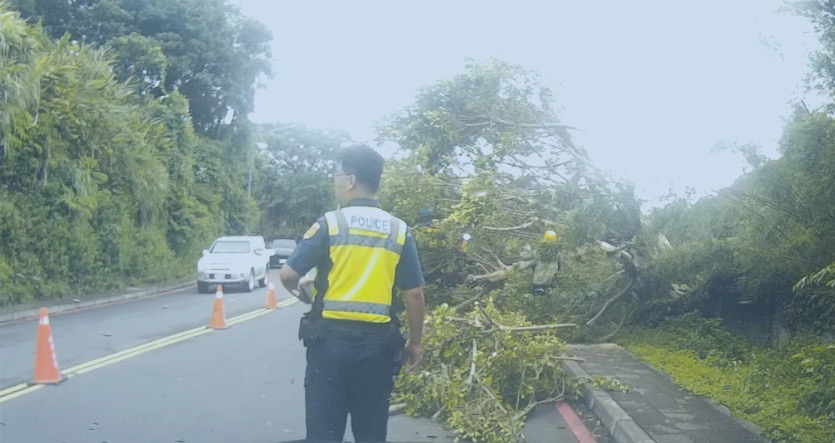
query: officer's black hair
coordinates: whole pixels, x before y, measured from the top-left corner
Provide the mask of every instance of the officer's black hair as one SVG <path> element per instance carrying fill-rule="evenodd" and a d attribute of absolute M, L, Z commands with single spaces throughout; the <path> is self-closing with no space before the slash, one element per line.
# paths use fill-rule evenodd
<path fill-rule="evenodd" d="M 340 150 L 337 159 L 343 170 L 346 173 L 355 175 L 357 182 L 367 190 L 373 193 L 377 192 L 380 185 L 384 162 L 383 157 L 373 149 L 366 145 L 355 145 Z"/>

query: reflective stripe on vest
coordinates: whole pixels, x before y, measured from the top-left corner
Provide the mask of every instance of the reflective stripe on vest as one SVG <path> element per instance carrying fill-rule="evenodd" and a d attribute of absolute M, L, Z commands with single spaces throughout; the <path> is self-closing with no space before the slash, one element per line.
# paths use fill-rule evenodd
<path fill-rule="evenodd" d="M 397 253 L 398 255 L 402 252 L 403 244 L 399 244 L 396 238 L 387 237 L 383 238 L 354 234 L 349 233 L 346 237 L 340 235 L 332 238 L 331 246 L 339 246 L 343 245 L 362 246 L 385 249 Z"/>
<path fill-rule="evenodd" d="M 390 310 L 390 306 L 384 304 L 344 301 L 324 300 L 324 309 L 330 311 L 336 311 L 358 313 L 364 313 L 388 316 Z"/>
<path fill-rule="evenodd" d="M 324 296 L 323 317 L 328 318 L 383 323 L 390 321 L 390 308 L 396 268 L 405 242 L 407 226 L 404 222 L 378 208 L 370 207 L 349 207 L 325 214 L 328 225 L 330 247 L 329 252 L 333 266 L 328 275 L 328 289 Z"/>

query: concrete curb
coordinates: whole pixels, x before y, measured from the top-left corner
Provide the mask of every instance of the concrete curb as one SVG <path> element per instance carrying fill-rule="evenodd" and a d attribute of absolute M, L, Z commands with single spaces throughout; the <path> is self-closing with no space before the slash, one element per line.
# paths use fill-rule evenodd
<path fill-rule="evenodd" d="M 59 314 L 96 306 L 104 305 L 117 302 L 136 299 L 153 297 L 167 292 L 196 286 L 195 282 L 188 282 L 142 290 L 134 292 L 130 292 L 108 297 L 103 297 L 76 303 L 68 303 L 49 306 L 45 305 L 49 314 Z M 40 307 L 26 308 L 10 312 L 5 312 L 6 308 L 0 314 L 0 324 L 30 319 L 38 318 Z"/>
<path fill-rule="evenodd" d="M 609 394 L 604 391 L 595 389 L 588 383 L 584 381 L 591 376 L 574 361 L 565 361 L 565 371 L 573 377 L 581 380 L 583 396 L 588 406 L 597 416 L 603 425 L 610 433 L 617 443 L 651 443 L 655 441 L 638 425 L 634 421 Z"/>
<path fill-rule="evenodd" d="M 731 419 L 738 423 L 743 427 L 751 432 L 761 439 L 761 442 L 766 443 L 771 443 L 771 441 L 762 435 L 762 429 L 754 423 L 744 419 L 734 416 L 730 409 L 723 405 L 703 396 L 706 403 Z"/>

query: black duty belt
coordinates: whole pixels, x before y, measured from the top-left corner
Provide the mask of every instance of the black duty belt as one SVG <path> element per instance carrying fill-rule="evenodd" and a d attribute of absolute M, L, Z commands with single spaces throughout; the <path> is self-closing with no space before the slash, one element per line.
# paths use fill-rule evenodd
<path fill-rule="evenodd" d="M 375 323 L 359 321 L 345 320 L 323 319 L 323 322 L 327 331 L 327 335 L 333 337 L 362 339 L 366 339 L 372 336 L 380 336 L 384 335 L 391 330 L 392 325 L 390 322 L 386 323 Z"/>

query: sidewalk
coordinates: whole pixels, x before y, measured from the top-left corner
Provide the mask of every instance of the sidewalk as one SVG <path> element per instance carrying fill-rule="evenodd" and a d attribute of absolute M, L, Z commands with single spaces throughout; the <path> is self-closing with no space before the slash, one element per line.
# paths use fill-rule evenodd
<path fill-rule="evenodd" d="M 130 287 L 122 291 L 116 290 L 91 295 L 79 296 L 70 295 L 62 298 L 31 302 L 23 304 L 0 307 L 0 324 L 22 320 L 37 318 L 41 307 L 46 307 L 50 315 L 73 311 L 94 306 L 134 299 L 149 297 L 162 294 L 171 291 L 179 290 L 195 286 L 194 278 L 189 277 L 166 282 L 151 284 L 141 288 Z"/>
<path fill-rule="evenodd" d="M 585 400 L 614 438 L 617 443 L 635 442 L 684 443 L 740 443 L 767 442 L 764 438 L 758 435 L 754 425 L 734 419 L 726 408 L 694 395 L 677 387 L 669 377 L 637 359 L 620 346 L 609 344 L 594 345 L 570 345 L 567 354 L 584 359 L 583 363 L 566 362 L 566 370 L 572 377 L 611 376 L 631 387 L 630 393 L 610 392 L 584 387 Z"/>

